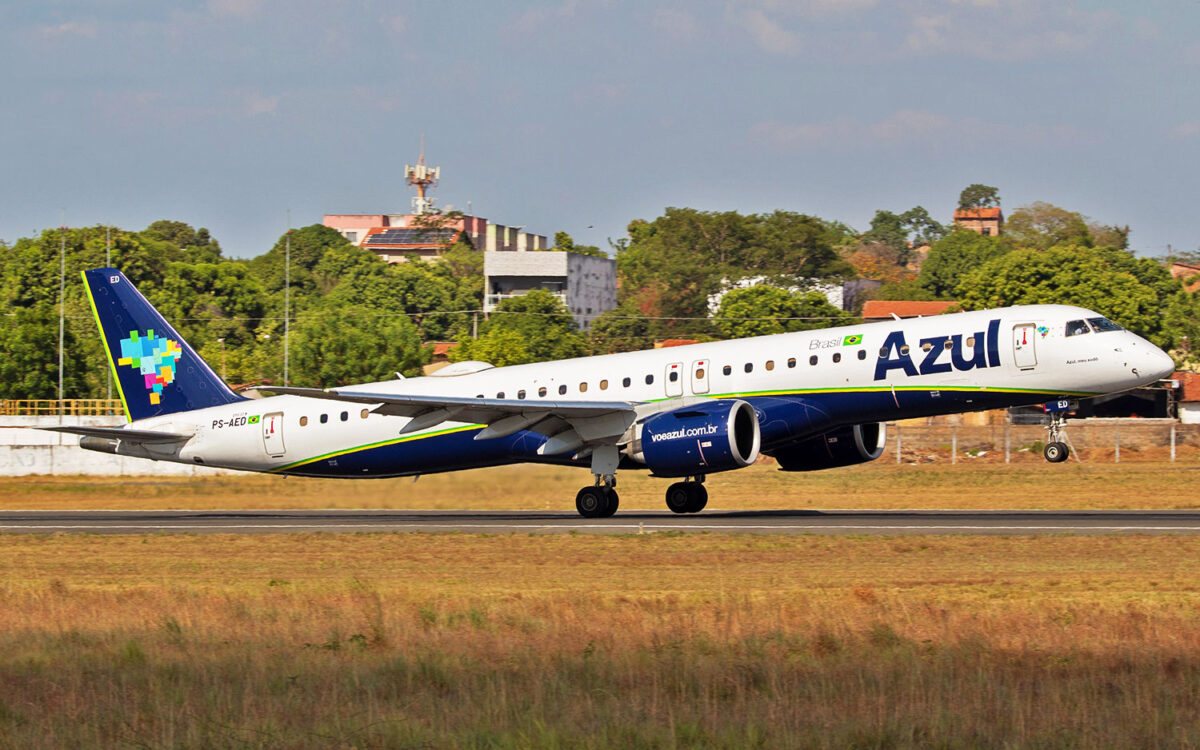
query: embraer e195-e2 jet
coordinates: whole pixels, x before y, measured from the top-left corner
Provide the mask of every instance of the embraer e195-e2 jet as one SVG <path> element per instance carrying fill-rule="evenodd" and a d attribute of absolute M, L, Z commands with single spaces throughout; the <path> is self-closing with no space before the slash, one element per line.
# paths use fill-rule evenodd
<path fill-rule="evenodd" d="M 666 490 L 667 507 L 680 514 L 706 507 L 705 475 L 749 466 L 762 454 L 773 457 L 783 471 L 807 471 L 864 463 L 882 455 L 886 421 L 1040 403 L 1062 410 L 1069 399 L 1117 392 L 1153 383 L 1173 372 L 1173 361 L 1157 347 L 1093 311 L 1066 305 L 1021 306 L 505 367 L 460 361 L 429 376 L 326 389 L 278 387 L 263 389 L 278 395 L 251 399 L 234 393 L 117 269 L 101 268 L 82 273 L 129 421 L 125 427 L 62 427 L 53 429 L 81 435 L 80 447 L 109 453 L 241 470 L 316 477 L 397 477 L 523 462 L 555 463 L 589 468 L 596 480 L 576 495 L 578 513 L 590 518 L 611 516 L 617 509 L 616 474 L 619 469 L 647 469 L 655 476 L 681 479 Z M 1061 462 L 1069 453 L 1058 437 L 1059 417 L 1054 419 L 1045 458 Z"/>

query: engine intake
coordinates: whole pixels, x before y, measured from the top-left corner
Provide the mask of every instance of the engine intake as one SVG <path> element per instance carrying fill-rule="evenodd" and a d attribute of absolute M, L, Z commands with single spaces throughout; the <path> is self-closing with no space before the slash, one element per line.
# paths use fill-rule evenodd
<path fill-rule="evenodd" d="M 886 427 L 884 423 L 867 423 L 840 428 L 772 450 L 768 454 L 777 459 L 782 471 L 809 471 L 840 467 L 862 463 L 876 459 L 882 454 L 886 436 Z"/>
<path fill-rule="evenodd" d="M 685 407 L 651 416 L 637 426 L 634 440 L 627 453 L 634 459 L 646 465 L 655 476 L 672 477 L 701 475 L 745 467 L 757 459 L 761 443 L 760 427 L 754 408 L 745 400 L 721 399 Z"/>

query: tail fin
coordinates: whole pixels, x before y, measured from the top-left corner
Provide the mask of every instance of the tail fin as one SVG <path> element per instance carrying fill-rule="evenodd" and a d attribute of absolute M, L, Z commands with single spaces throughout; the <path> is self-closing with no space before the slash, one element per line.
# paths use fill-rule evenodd
<path fill-rule="evenodd" d="M 82 274 L 114 377 L 128 418 L 134 420 L 236 402 L 244 399 L 232 392 L 122 273 L 114 268 L 101 268 L 86 271 Z"/>

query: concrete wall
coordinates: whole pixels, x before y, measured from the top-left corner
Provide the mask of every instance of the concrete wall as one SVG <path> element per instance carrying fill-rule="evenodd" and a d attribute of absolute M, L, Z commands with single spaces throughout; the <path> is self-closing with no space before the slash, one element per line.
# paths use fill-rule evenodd
<path fill-rule="evenodd" d="M 101 416 L 4 416 L 0 420 L 0 476 L 57 475 L 131 476 L 144 475 L 196 476 L 237 474 L 242 473 L 202 466 L 114 455 L 84 450 L 78 447 L 78 436 L 30 428 L 53 426 L 119 426 L 125 423 L 123 417 Z"/>

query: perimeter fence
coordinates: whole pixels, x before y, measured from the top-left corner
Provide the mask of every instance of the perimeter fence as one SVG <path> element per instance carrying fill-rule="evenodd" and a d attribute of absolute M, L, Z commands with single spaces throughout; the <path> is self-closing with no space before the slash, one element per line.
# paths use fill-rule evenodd
<path fill-rule="evenodd" d="M 1028 461 L 1043 461 L 1042 450 L 1047 440 L 1045 426 L 1008 424 L 976 425 L 954 425 L 902 422 L 888 424 L 887 444 L 882 459 L 899 463 L 912 463 L 980 461 L 1010 463 Z M 1068 421 L 1064 434 L 1065 440 L 1072 449 L 1071 461 L 1111 462 L 1134 461 L 1183 461 L 1200 462 L 1200 425 L 1179 423 L 1169 419 L 1089 419 Z"/>

